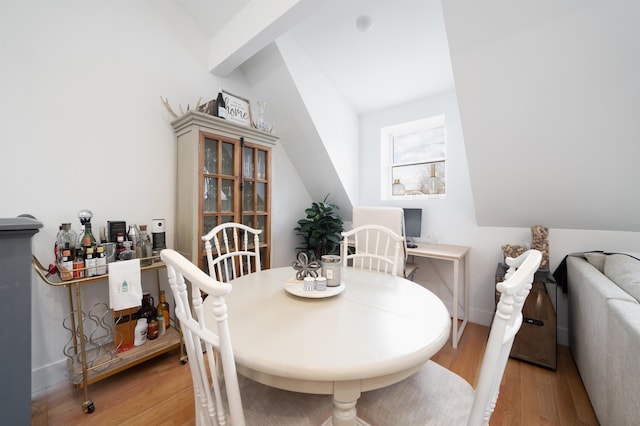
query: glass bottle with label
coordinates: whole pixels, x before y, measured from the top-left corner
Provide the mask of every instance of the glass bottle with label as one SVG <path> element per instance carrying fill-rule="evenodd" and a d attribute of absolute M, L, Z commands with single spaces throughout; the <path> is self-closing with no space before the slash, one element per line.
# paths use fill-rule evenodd
<path fill-rule="evenodd" d="M 95 248 L 96 246 L 96 240 L 92 232 L 92 227 L 90 222 L 88 222 L 84 224 L 84 232 L 82 240 L 82 246 L 85 251 L 87 247 L 90 247 Z"/>
<path fill-rule="evenodd" d="M 76 253 L 75 258 L 73 261 L 73 279 L 81 278 L 85 278 L 84 260 L 81 247 L 76 247 Z"/>
<path fill-rule="evenodd" d="M 73 279 L 73 261 L 71 257 L 71 250 L 65 248 L 62 252 L 62 258 L 60 262 L 59 261 L 60 276 L 63 281 L 67 281 Z"/>
<path fill-rule="evenodd" d="M 147 337 L 149 340 L 153 340 L 157 338 L 159 334 L 159 327 L 158 322 L 156 318 L 150 318 L 148 321 Z"/>
<path fill-rule="evenodd" d="M 105 245 L 101 244 L 96 247 L 96 264 L 97 268 L 96 269 L 97 275 L 105 275 L 107 272 L 107 260 L 105 250 Z"/>
<path fill-rule="evenodd" d="M 86 272 L 86 277 L 97 276 L 97 259 L 94 252 L 94 247 L 90 246 L 85 246 L 85 252 L 84 256 Z"/>
<path fill-rule="evenodd" d="M 158 324 L 158 335 L 161 336 L 165 334 L 166 332 L 166 325 L 164 320 L 164 316 L 162 310 L 158 310 L 157 320 Z"/>
<path fill-rule="evenodd" d="M 170 306 L 168 302 L 166 302 L 165 290 L 160 290 L 159 297 L 160 302 L 158 305 L 157 310 L 159 313 L 162 312 L 165 324 L 165 328 L 168 329 L 170 328 Z"/>
<path fill-rule="evenodd" d="M 120 254 L 127 249 L 125 247 L 124 244 L 124 234 L 120 232 L 117 235 L 116 255 L 116 259 L 120 261 Z"/>
<path fill-rule="evenodd" d="M 218 94 L 216 99 L 216 103 L 214 115 L 220 118 L 222 118 L 226 119 L 227 117 L 227 113 L 225 101 L 222 92 L 221 83 L 219 83 L 219 89 Z"/>

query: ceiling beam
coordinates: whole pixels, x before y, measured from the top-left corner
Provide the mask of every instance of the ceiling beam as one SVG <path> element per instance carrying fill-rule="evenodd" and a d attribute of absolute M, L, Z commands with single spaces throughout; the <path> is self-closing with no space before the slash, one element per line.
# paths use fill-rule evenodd
<path fill-rule="evenodd" d="M 210 41 L 209 54 L 209 68 L 212 73 L 225 77 L 247 60 L 281 35 L 285 33 L 325 0 L 274 0 L 267 2 L 260 0 L 251 0 L 247 5 L 225 25 Z"/>

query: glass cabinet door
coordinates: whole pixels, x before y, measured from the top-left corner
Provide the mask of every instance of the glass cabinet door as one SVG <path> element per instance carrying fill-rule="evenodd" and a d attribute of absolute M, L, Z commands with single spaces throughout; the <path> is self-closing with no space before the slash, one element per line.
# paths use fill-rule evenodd
<path fill-rule="evenodd" d="M 228 222 L 238 222 L 263 231 L 260 235 L 263 268 L 268 268 L 270 260 L 267 244 L 270 239 L 269 205 L 270 189 L 268 180 L 270 163 L 270 148 L 258 144 L 244 143 L 238 140 L 227 139 L 219 136 L 202 133 L 199 146 L 200 170 L 200 236 L 205 235 L 215 226 Z M 199 258 L 203 261 L 201 268 L 206 268 L 206 258 L 204 254 L 204 245 L 202 244 Z"/>
<path fill-rule="evenodd" d="M 235 159 L 237 158 L 236 147 L 239 143 L 235 141 L 228 141 L 217 138 L 212 135 L 204 135 L 201 140 L 200 149 L 201 191 L 201 235 L 204 235 L 215 226 L 221 223 L 236 220 L 234 211 L 236 196 L 237 177 Z"/>

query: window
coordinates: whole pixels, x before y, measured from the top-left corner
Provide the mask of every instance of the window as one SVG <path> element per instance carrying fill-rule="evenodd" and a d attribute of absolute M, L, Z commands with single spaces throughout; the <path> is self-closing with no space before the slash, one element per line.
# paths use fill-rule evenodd
<path fill-rule="evenodd" d="M 446 175 L 446 144 L 445 117 L 442 115 L 382 128 L 381 134 L 382 156 L 382 198 L 387 200 L 396 199 L 431 198 L 444 198 L 446 191 L 445 181 Z"/>

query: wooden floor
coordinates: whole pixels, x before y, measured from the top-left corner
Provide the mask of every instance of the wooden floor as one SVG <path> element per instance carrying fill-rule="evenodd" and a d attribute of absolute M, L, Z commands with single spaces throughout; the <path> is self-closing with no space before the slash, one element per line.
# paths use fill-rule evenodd
<path fill-rule="evenodd" d="M 32 425 L 147 425 L 161 426 L 194 424 L 193 396 L 189 366 L 180 364 L 178 352 L 167 354 L 112 377 L 89 386 L 89 397 L 95 403 L 95 412 L 86 415 L 81 408 L 84 398 L 82 389 L 74 390 L 68 383 L 41 392 L 34 396 L 32 404 Z M 497 406 L 490 423 L 494 425 L 592 425 L 598 424 L 574 363 L 567 348 L 559 345 L 557 371 L 552 371 L 516 360 L 510 359 L 506 371 Z M 468 323 L 457 350 L 453 349 L 449 343 L 432 359 L 455 372 L 475 385 L 488 331 L 487 327 Z"/>

